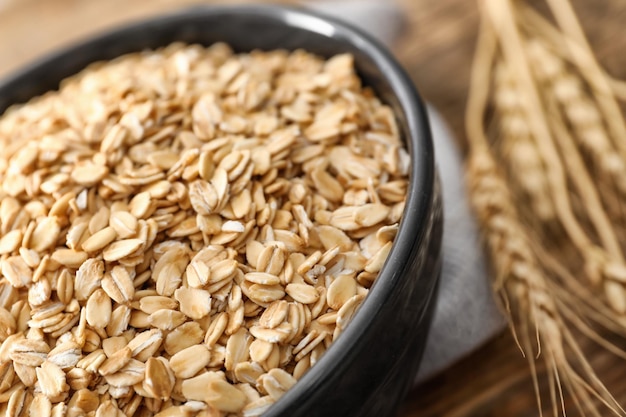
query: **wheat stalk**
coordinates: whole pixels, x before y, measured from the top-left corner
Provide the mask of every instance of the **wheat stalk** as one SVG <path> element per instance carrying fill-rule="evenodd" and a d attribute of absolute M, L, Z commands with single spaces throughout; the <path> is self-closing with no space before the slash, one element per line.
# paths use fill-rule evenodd
<path fill-rule="evenodd" d="M 527 58 L 524 54 L 522 40 L 516 29 L 515 21 L 511 11 L 509 1 L 489 0 L 484 2 L 486 13 L 493 24 L 501 44 L 506 44 L 506 48 L 502 48 L 503 58 L 514 73 L 516 81 L 525 93 L 519 97 L 522 105 L 525 109 L 527 122 L 538 150 L 542 155 L 545 165 L 545 176 L 549 186 L 557 215 L 572 242 L 580 249 L 591 246 L 591 241 L 576 218 L 569 199 L 565 169 L 547 123 L 543 116 L 541 100 L 533 79 L 532 79 Z"/>
<path fill-rule="evenodd" d="M 582 415 L 602 416 L 606 411 L 623 417 L 626 413 L 596 375 L 579 346 L 574 332 L 579 332 L 622 358 L 626 358 L 626 353 L 602 338 L 591 323 L 596 323 L 617 334 L 626 335 L 626 294 L 624 290 L 626 272 L 619 240 L 605 206 L 607 202 L 598 191 L 583 153 L 591 154 L 592 165 L 605 177 L 617 182 L 616 164 L 606 167 L 618 150 L 611 138 L 619 123 L 604 131 L 603 118 L 610 113 L 607 99 L 586 93 L 578 84 L 573 85 L 562 59 L 553 54 L 545 61 L 540 61 L 541 53 L 550 53 L 531 42 L 527 33 L 522 34 L 517 26 L 515 8 L 510 0 L 484 0 L 483 17 L 473 68 L 466 117 L 466 128 L 469 147 L 466 170 L 472 205 L 477 215 L 494 270 L 493 288 L 505 310 L 516 339 L 530 365 L 540 410 L 541 406 L 535 363 L 538 356 L 544 360 L 548 374 L 553 415 L 566 414 L 564 395 L 569 394 Z M 534 216 L 544 223 L 559 222 L 569 240 L 583 258 L 587 274 L 604 289 L 604 299 L 589 299 L 590 289 L 562 265 L 538 237 L 540 233 L 524 224 L 517 209 Z M 499 126 L 497 138 L 490 142 L 485 131 L 485 110 L 489 102 L 491 86 L 495 116 Z M 603 134 L 604 144 L 587 144 L 589 132 L 599 132 Z M 498 161 L 508 168 L 509 184 L 499 172 Z M 587 81 L 598 75 L 592 69 L 586 68 Z M 602 83 L 594 80 L 593 88 L 604 93 Z M 577 113 L 579 107 L 593 105 L 594 109 Z M 577 61 L 588 63 L 590 59 L 578 56 Z M 580 55 L 585 48 L 573 48 Z M 602 110 L 595 115 L 595 103 Z M 605 104 L 604 108 L 596 103 L 601 99 Z M 566 97 L 578 99 L 572 104 Z M 525 203 L 516 206 L 513 200 Z"/>
<path fill-rule="evenodd" d="M 607 274 L 605 264 L 610 263 L 622 264 L 624 260 L 619 241 L 589 173 L 568 131 L 564 128 L 552 133 L 559 125 L 551 124 L 545 116 L 546 111 L 544 101 L 533 75 L 532 69 L 522 34 L 517 30 L 513 10 L 509 1 L 486 1 L 486 12 L 493 23 L 501 44 L 503 58 L 507 63 L 518 86 L 520 103 L 525 113 L 527 122 L 536 146 L 544 162 L 546 180 L 550 187 L 550 192 L 557 216 L 571 241 L 585 261 L 585 268 L 594 282 L 600 282 Z M 609 302 L 619 314 L 626 314 L 626 295 L 613 279 L 608 279 L 603 282 Z M 586 216 L 593 227 L 593 234 L 588 233 L 574 213 L 568 187 L 569 182 L 573 185 L 574 189 L 582 199 Z M 599 238 L 599 244 L 594 243 L 594 233 Z"/>

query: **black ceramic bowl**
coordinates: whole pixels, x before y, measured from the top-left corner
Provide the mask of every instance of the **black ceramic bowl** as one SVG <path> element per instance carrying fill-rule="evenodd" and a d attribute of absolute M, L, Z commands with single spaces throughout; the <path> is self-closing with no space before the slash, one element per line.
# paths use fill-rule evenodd
<path fill-rule="evenodd" d="M 368 36 L 337 20 L 304 10 L 279 7 L 207 7 L 191 9 L 127 26 L 48 57 L 0 83 L 0 114 L 12 104 L 24 102 L 35 96 L 57 87 L 62 79 L 76 73 L 94 61 L 111 59 L 125 53 L 163 46 L 175 41 L 209 45 L 217 41 L 225 41 L 238 51 L 302 48 L 325 57 L 347 52 L 354 54 L 358 74 L 395 112 L 400 130 L 410 152 L 412 164 L 406 209 L 392 251 L 373 288 L 348 327 L 317 364 L 278 402 L 267 411 L 266 416 L 381 416 L 393 414 L 416 374 L 429 327 L 440 269 L 441 207 L 430 132 L 423 105 L 411 81 L 390 54 Z"/>

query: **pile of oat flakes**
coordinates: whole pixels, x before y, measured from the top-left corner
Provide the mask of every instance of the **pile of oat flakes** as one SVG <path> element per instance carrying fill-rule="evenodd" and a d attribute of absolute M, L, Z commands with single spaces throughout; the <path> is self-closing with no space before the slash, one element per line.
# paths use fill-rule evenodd
<path fill-rule="evenodd" d="M 315 364 L 346 325 L 374 281 L 390 249 L 403 209 L 408 180 L 409 157 L 400 142 L 392 111 L 360 84 L 350 55 L 338 55 L 326 61 L 303 51 L 277 51 L 234 54 L 224 43 L 205 47 L 175 44 L 160 50 L 131 54 L 106 63 L 98 63 L 62 83 L 61 89 L 9 110 L 0 120 L 0 380 L 0 414 L 39 416 L 259 416 Z"/>

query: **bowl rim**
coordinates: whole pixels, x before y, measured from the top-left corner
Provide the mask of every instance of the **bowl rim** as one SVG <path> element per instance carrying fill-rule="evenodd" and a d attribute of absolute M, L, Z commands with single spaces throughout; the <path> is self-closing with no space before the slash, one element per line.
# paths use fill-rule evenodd
<path fill-rule="evenodd" d="M 245 15 L 278 21 L 288 26 L 318 34 L 328 38 L 337 37 L 362 51 L 375 64 L 396 98 L 404 115 L 403 139 L 408 149 L 411 161 L 406 203 L 396 238 L 386 261 L 375 283 L 348 326 L 314 366 L 305 373 L 295 386 L 288 390 L 283 397 L 266 411 L 266 416 L 279 415 L 285 404 L 295 401 L 323 384 L 325 374 L 329 368 L 340 372 L 349 365 L 344 359 L 351 349 L 360 343 L 371 320 L 383 307 L 387 299 L 406 277 L 402 273 L 402 266 L 412 261 L 411 256 L 426 242 L 427 227 L 432 210 L 432 203 L 435 193 L 435 169 L 433 144 L 425 106 L 409 76 L 389 50 L 368 34 L 349 23 L 315 10 L 302 7 L 279 5 L 197 5 L 168 12 L 127 21 L 90 36 L 85 40 L 57 49 L 22 67 L 0 80 L 0 91 L 17 82 L 26 75 L 92 42 L 101 41 L 132 28 L 148 28 L 160 25 L 172 19 L 182 19 L 200 14 L 208 16 L 240 16 Z M 438 279 L 434 277 L 416 276 L 410 279 Z M 0 108 L 0 118 L 6 109 Z M 8 103 L 7 108 L 18 103 Z"/>

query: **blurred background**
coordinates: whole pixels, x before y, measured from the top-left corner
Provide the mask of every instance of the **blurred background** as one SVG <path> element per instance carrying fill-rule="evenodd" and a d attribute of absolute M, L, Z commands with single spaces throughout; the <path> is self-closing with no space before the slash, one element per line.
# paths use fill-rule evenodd
<path fill-rule="evenodd" d="M 360 21 L 385 39 L 413 79 L 424 98 L 441 113 L 453 132 L 460 148 L 464 148 L 463 118 L 471 63 L 478 24 L 478 0 L 352 0 L 300 2 L 286 0 L 273 3 L 302 4 L 327 10 L 335 8 L 356 7 L 360 9 L 358 16 L 346 16 Z M 443 372 L 423 382 L 412 390 L 402 406 L 400 416 L 430 417 L 439 416 L 537 416 L 537 407 L 527 364 L 520 355 L 508 331 L 503 331 L 469 356 L 462 359 Z M 0 79 L 28 63 L 56 49 L 125 22 L 182 8 L 192 4 L 206 4 L 212 1 L 176 0 L 0 0 Z M 622 0 L 574 0 L 574 5 L 591 44 L 602 65 L 614 76 L 621 79 L 626 78 L 626 37 L 623 32 L 626 19 L 626 3 Z M 592 365 L 624 405 L 626 397 L 626 387 L 622 382 L 622 373 L 608 354 L 587 345 Z M 528 1 L 544 11 L 540 1 Z M 368 9 L 375 19 L 366 23 Z M 251 3 L 237 0 L 228 3 Z"/>

